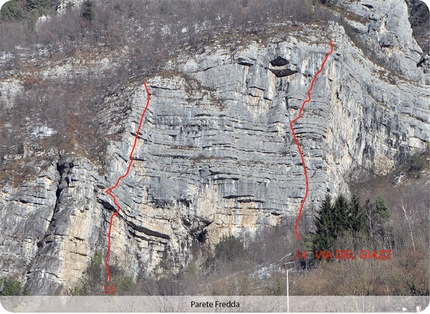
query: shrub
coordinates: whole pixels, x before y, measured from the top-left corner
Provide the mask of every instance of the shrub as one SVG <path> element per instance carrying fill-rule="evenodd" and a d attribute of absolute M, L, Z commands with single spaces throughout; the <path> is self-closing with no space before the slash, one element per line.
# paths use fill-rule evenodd
<path fill-rule="evenodd" d="M 91 22 L 94 18 L 95 12 L 94 14 L 93 6 L 92 2 L 89 0 L 87 0 L 83 2 L 82 7 L 82 17 L 87 20 Z"/>
<path fill-rule="evenodd" d="M 117 276 L 113 282 L 116 286 L 117 294 L 122 295 L 130 294 L 130 293 L 136 289 L 137 285 L 136 283 L 131 276 Z"/>
<path fill-rule="evenodd" d="M 103 259 L 101 251 L 97 251 L 91 259 L 90 265 L 87 270 L 88 280 L 89 285 L 93 287 L 94 286 L 100 285 L 102 281 L 101 274 L 102 276 L 102 263 Z"/>
<path fill-rule="evenodd" d="M 24 0 L 16 1 L 18 0 L 13 0 L 6 3 L 2 8 L 0 15 L 0 22 L 22 22 L 17 24 L 25 25 L 28 37 L 32 37 L 34 35 L 35 25 L 38 17 L 45 15 L 54 15 L 56 6 L 59 4 L 59 0 Z M 24 44 L 19 40 L 15 40 L 16 44 L 21 46 Z"/>
<path fill-rule="evenodd" d="M 199 268 L 196 262 L 190 262 L 186 267 L 184 271 L 184 277 L 197 277 L 199 274 Z"/>
<path fill-rule="evenodd" d="M 69 290 L 69 294 L 73 296 L 88 295 L 100 295 L 105 293 L 104 286 L 106 282 L 106 274 L 103 270 L 104 263 L 104 259 L 101 251 L 96 251 L 91 260 L 85 275 Z M 133 278 L 130 276 L 125 275 L 125 272 L 114 266 L 110 266 L 112 281 L 109 285 L 115 285 L 116 294 L 121 295 L 125 295 L 132 294 L 136 289 L 137 285 Z"/>
<path fill-rule="evenodd" d="M 284 275 L 280 272 L 276 272 L 269 278 L 265 291 L 267 295 L 280 296 L 285 295 L 286 293 L 286 281 Z"/>
<path fill-rule="evenodd" d="M 73 296 L 92 295 L 98 295 L 103 292 L 102 281 L 103 283 L 102 272 L 102 264 L 103 260 L 102 253 L 97 250 L 91 259 L 90 264 L 87 270 L 85 275 L 69 290 L 69 294 Z"/>
<path fill-rule="evenodd" d="M 215 250 L 215 255 L 216 259 L 221 260 L 232 262 L 236 260 L 244 255 L 244 247 L 242 242 L 238 239 L 232 236 L 227 236 L 229 237 L 223 237 L 221 241 L 216 245 Z"/>
<path fill-rule="evenodd" d="M 89 295 L 88 286 L 88 285 L 84 280 L 80 280 L 80 281 L 71 288 L 70 287 L 69 294 L 72 296 L 82 296 Z"/>
<path fill-rule="evenodd" d="M 17 2 L 13 0 L 6 3 L 2 8 L 0 14 L 0 21 L 19 21 L 23 19 L 24 18 L 24 14 L 22 10 L 22 9 Z"/>
<path fill-rule="evenodd" d="M 2 287 L 2 291 L 1 289 L 0 294 L 2 296 L 15 296 L 22 295 L 23 293 L 23 289 L 22 285 L 19 281 L 12 279 L 6 279 L 6 278 L 0 280 L 0 287 Z"/>
<path fill-rule="evenodd" d="M 335 6 L 337 4 L 337 0 L 319 0 L 319 4 L 320 3 L 324 5 L 331 6 Z"/>
<path fill-rule="evenodd" d="M 409 166 L 408 171 L 411 172 L 419 171 L 423 170 L 426 166 L 426 154 L 423 154 L 419 152 L 415 152 L 415 153 L 411 155 L 408 162 Z"/>

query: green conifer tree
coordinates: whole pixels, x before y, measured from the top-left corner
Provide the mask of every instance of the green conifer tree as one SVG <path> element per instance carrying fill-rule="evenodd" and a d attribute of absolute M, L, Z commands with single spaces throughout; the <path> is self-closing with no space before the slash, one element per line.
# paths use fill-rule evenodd
<path fill-rule="evenodd" d="M 3 6 L 0 12 L 0 22 L 3 21 L 19 21 L 23 19 L 24 15 L 22 9 L 16 1 L 9 1 Z"/>
<path fill-rule="evenodd" d="M 95 12 L 94 14 L 93 6 L 92 2 L 89 0 L 85 0 L 82 5 L 82 17 L 89 21 L 92 21 L 94 18 Z"/>
<path fill-rule="evenodd" d="M 334 220 L 334 213 L 333 208 L 331 204 L 331 198 L 329 194 L 326 194 L 325 199 L 322 203 L 320 209 L 318 217 L 315 218 L 315 225 L 316 229 L 314 234 L 312 238 L 312 249 L 317 250 L 324 250 L 329 249 L 332 245 L 335 239 L 334 234 L 335 229 Z"/>
<path fill-rule="evenodd" d="M 379 195 L 376 199 L 375 204 L 375 213 L 379 223 L 381 223 L 386 220 L 390 218 L 390 214 L 389 207 L 387 202 L 383 197 Z"/>
<path fill-rule="evenodd" d="M 360 201 L 358 196 L 354 194 L 351 199 L 349 207 L 350 215 L 351 219 L 351 228 L 354 234 L 364 231 L 365 227 L 365 212 L 364 208 L 360 205 Z"/>
<path fill-rule="evenodd" d="M 331 195 L 327 194 L 320 207 L 319 214 L 314 218 L 315 227 L 315 231 L 305 236 L 304 241 L 304 245 L 307 250 L 314 251 L 339 249 L 335 245 L 343 246 L 347 245 L 349 249 L 354 249 L 368 245 L 390 247 L 392 246 L 392 231 L 389 225 L 388 220 L 390 216 L 390 212 L 388 204 L 384 198 L 379 195 L 374 203 L 367 199 L 363 207 L 357 195 L 353 195 L 350 201 L 343 195 L 339 195 L 332 205 Z"/>
<path fill-rule="evenodd" d="M 351 228 L 351 220 L 349 214 L 349 206 L 348 201 L 342 194 L 340 195 L 339 195 L 335 202 L 334 207 L 334 213 L 333 222 L 334 230 L 333 234 L 336 239 L 338 235 L 339 236 L 343 234 L 343 233 Z"/>

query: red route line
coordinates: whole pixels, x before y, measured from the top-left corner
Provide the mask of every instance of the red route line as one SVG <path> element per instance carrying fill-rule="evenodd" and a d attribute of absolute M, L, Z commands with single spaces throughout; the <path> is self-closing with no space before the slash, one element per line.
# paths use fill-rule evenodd
<path fill-rule="evenodd" d="M 308 98 L 302 103 L 298 116 L 290 122 L 290 127 L 300 155 L 302 162 L 305 178 L 306 187 L 305 190 L 305 195 L 302 201 L 296 222 L 294 230 L 299 241 L 300 237 L 298 233 L 298 226 L 306 199 L 308 195 L 308 189 L 309 191 L 308 182 L 308 176 L 306 168 L 305 162 L 299 142 L 297 138 L 292 124 L 299 120 L 302 114 L 302 112 L 306 103 L 310 102 L 311 98 L 311 92 L 313 88 L 318 75 L 321 73 L 327 60 L 329 56 L 334 50 L 333 44 L 331 40 L 330 45 L 331 49 L 326 55 L 324 60 L 318 72 L 314 76 L 307 94 L 308 94 Z"/>
<path fill-rule="evenodd" d="M 137 143 L 138 135 L 140 131 L 146 111 L 147 111 L 150 100 L 150 92 L 145 82 L 143 84 L 146 90 L 147 96 L 147 100 L 146 105 L 142 113 L 132 148 L 129 158 L 129 162 L 126 173 L 118 178 L 115 185 L 107 189 L 105 192 L 113 198 L 114 203 L 117 207 L 117 211 L 111 215 L 110 220 L 110 224 L 108 234 L 108 245 L 105 263 L 106 268 L 108 276 L 108 280 L 110 283 L 111 278 L 109 266 L 110 249 L 111 235 L 113 218 L 118 215 L 121 209 L 119 204 L 118 204 L 115 196 L 111 191 L 117 187 L 122 179 L 126 177 L 129 173 L 133 160 L 133 154 Z"/>

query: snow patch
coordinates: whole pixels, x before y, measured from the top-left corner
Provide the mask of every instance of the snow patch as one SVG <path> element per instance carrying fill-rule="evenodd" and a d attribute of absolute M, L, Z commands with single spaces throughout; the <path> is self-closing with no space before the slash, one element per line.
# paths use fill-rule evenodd
<path fill-rule="evenodd" d="M 43 138 L 51 136 L 57 133 L 58 132 L 53 129 L 52 129 L 47 126 L 38 126 L 33 130 L 34 131 L 30 134 L 38 138 Z"/>
<path fill-rule="evenodd" d="M 15 102 L 16 97 L 23 92 L 23 86 L 22 86 L 20 81 L 15 79 L 10 79 L 12 80 L 8 80 L 2 81 L 0 83 L 0 103 L 1 109 L 9 109 L 13 107 Z"/>

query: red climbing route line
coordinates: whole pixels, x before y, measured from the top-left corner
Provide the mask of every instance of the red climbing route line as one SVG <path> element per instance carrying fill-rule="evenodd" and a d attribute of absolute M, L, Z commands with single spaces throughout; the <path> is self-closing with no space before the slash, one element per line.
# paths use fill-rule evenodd
<path fill-rule="evenodd" d="M 302 112 L 306 103 L 310 102 L 311 98 L 311 92 L 313 88 L 318 75 L 321 73 L 328 58 L 330 54 L 334 51 L 334 47 L 331 40 L 330 45 L 331 49 L 326 55 L 324 60 L 318 72 L 314 76 L 307 94 L 308 94 L 308 98 L 302 103 L 298 116 L 290 122 L 290 127 L 300 155 L 302 162 L 305 178 L 306 187 L 305 190 L 305 195 L 302 201 L 296 222 L 294 230 L 299 241 L 300 237 L 298 233 L 298 226 L 306 199 L 308 195 L 308 176 L 306 168 L 305 162 L 300 146 L 299 142 L 297 138 L 292 124 L 299 120 L 302 114 Z"/>
<path fill-rule="evenodd" d="M 108 278 L 109 283 L 111 278 L 110 273 L 109 265 L 110 249 L 110 245 L 112 226 L 113 218 L 119 214 L 120 210 L 120 206 L 117 202 L 116 198 L 112 192 L 112 190 L 116 188 L 119 185 L 120 181 L 128 175 L 133 161 L 133 155 L 137 142 L 138 137 L 143 121 L 146 112 L 150 101 L 150 93 L 146 83 L 143 84 L 146 90 L 147 98 L 146 105 L 142 113 L 136 134 L 134 140 L 134 142 L 130 154 L 129 158 L 129 162 L 126 173 L 118 178 L 114 186 L 108 188 L 105 192 L 112 197 L 113 201 L 117 208 L 117 211 L 111 215 L 110 220 L 110 224 L 108 234 L 108 244 L 105 265 L 107 272 Z"/>

